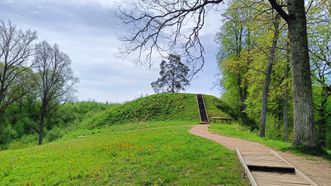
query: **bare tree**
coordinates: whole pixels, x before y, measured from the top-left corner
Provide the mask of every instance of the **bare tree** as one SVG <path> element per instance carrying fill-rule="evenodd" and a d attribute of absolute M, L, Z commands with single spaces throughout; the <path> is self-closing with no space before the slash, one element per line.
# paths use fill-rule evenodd
<path fill-rule="evenodd" d="M 39 146 L 43 142 L 44 128 L 47 126 L 48 122 L 47 122 L 56 111 L 65 103 L 73 99 L 73 94 L 75 90 L 74 86 L 77 82 L 77 78 L 73 77 L 73 72 L 70 67 L 71 61 L 68 56 L 64 53 L 60 51 L 58 45 L 51 46 L 45 41 L 44 41 L 36 45 L 36 52 L 34 62 L 34 68 L 36 72 L 37 92 L 39 100 L 40 98 L 39 119 L 38 126 L 34 128 L 38 133 L 38 142 Z"/>
<path fill-rule="evenodd" d="M 201 69 L 204 63 L 204 49 L 200 41 L 199 36 L 201 29 L 203 28 L 206 14 L 209 8 L 219 5 L 224 0 L 169 0 L 165 1 L 155 0 L 140 0 L 138 4 L 130 11 L 121 10 L 124 23 L 132 26 L 131 30 L 133 34 L 129 37 L 126 40 L 131 47 L 127 48 L 127 52 L 140 51 L 140 54 L 147 51 L 147 59 L 149 59 L 153 51 L 175 50 L 178 45 L 183 51 L 193 64 L 199 64 L 198 61 L 202 61 L 197 69 Z M 281 4 L 276 0 L 268 0 L 272 8 L 276 10 L 279 14 L 286 22 L 288 26 L 291 52 L 291 59 L 293 79 L 294 105 L 294 136 L 293 144 L 296 146 L 317 147 L 317 144 L 314 129 L 311 74 L 309 62 L 306 13 L 304 0 L 288 0 L 286 4 Z M 161 45 L 165 38 L 170 39 L 165 46 Z M 287 11 L 283 8 L 287 6 Z M 181 39 L 185 40 L 182 43 Z"/>
<path fill-rule="evenodd" d="M 24 72 L 29 69 L 23 66 L 27 64 L 29 58 L 32 54 L 33 49 L 32 42 L 38 38 L 36 32 L 29 30 L 25 31 L 18 29 L 9 20 L 6 24 L 4 21 L 0 21 L 0 117 L 1 117 L 9 105 L 10 105 L 19 99 L 23 96 L 28 92 L 25 81 Z"/>

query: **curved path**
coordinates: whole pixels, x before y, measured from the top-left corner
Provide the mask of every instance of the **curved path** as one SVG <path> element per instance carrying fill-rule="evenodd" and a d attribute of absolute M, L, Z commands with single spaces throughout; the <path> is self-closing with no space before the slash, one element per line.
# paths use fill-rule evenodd
<path fill-rule="evenodd" d="M 321 158 L 316 157 L 309 159 L 299 156 L 293 154 L 288 152 L 283 152 L 277 151 L 279 154 L 295 167 L 298 169 L 320 186 L 324 186 L 331 185 L 331 163 Z M 209 125 L 196 125 L 191 128 L 189 132 L 192 134 L 205 138 L 209 139 L 226 147 L 234 151 L 237 148 L 242 151 L 269 152 L 270 148 L 266 146 L 256 142 L 247 141 L 242 139 L 234 138 L 211 133 L 208 130 Z"/>

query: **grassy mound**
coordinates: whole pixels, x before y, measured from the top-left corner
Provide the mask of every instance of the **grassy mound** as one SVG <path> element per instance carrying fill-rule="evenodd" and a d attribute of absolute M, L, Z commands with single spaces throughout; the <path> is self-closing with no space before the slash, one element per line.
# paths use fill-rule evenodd
<path fill-rule="evenodd" d="M 144 97 L 128 102 L 121 104 L 106 104 L 91 102 L 83 102 L 69 103 L 62 107 L 56 119 L 59 122 L 46 132 L 44 142 L 47 143 L 71 134 L 78 134 L 88 128 L 90 132 L 96 132 L 89 129 L 97 129 L 98 129 L 108 125 L 121 124 L 129 122 L 137 123 L 136 127 L 141 126 L 143 122 L 150 121 L 182 121 L 179 123 L 191 124 L 199 122 L 199 114 L 195 94 L 169 93 L 163 93 Z M 37 140 L 37 135 L 31 134 L 32 135 L 27 135 L 12 141 L 12 142 L 6 146 L 10 149 L 17 149 L 35 145 Z M 219 99 L 213 96 L 205 95 L 206 106 L 208 111 L 209 117 L 216 116 L 225 116 L 225 114 L 217 107 L 222 104 Z"/>
<path fill-rule="evenodd" d="M 0 151 L 0 185 L 248 185 L 248 181 L 242 176 L 243 170 L 236 158 L 235 153 L 211 141 L 189 134 L 188 131 L 191 126 L 199 121 L 199 117 L 195 94 L 157 94 L 118 105 L 105 106 L 90 113 L 90 107 L 85 107 L 77 110 L 85 116 L 79 114 L 71 125 L 66 128 L 67 133 L 59 139 L 43 145 L 13 150 Z M 218 99 L 212 96 L 205 96 L 206 105 L 209 116 L 220 116 L 225 115 L 217 107 L 220 103 Z M 101 127 L 93 127 L 98 123 Z M 111 124 L 123 123 L 117 126 Z"/>
<path fill-rule="evenodd" d="M 96 124 L 100 125 L 120 123 L 132 121 L 156 121 L 179 120 L 192 121 L 199 122 L 199 116 L 197 104 L 196 99 L 196 94 L 170 93 L 162 93 L 140 98 L 137 99 L 118 106 L 114 108 L 110 109 L 103 115 L 101 120 Z M 207 110 L 209 117 L 216 116 L 225 116 L 226 114 L 220 111 L 217 107 L 218 104 L 220 104 L 220 100 L 214 96 L 204 95 L 205 99 Z"/>

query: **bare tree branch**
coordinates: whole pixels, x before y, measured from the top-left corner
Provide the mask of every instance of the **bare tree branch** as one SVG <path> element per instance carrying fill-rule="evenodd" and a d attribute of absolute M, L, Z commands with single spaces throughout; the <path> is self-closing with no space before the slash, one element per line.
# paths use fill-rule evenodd
<path fill-rule="evenodd" d="M 285 11 L 280 4 L 278 4 L 277 0 L 268 0 L 271 5 L 279 14 L 287 23 L 289 19 L 289 14 L 286 12 Z"/>
<path fill-rule="evenodd" d="M 169 53 L 176 53 L 185 59 L 191 68 L 192 73 L 194 75 L 203 67 L 205 50 L 199 37 L 201 29 L 202 29 L 205 23 L 205 18 L 210 7 L 220 4 L 224 0 L 190 0 L 186 1 L 176 0 L 165 1 L 153 0 L 141 0 L 136 4 L 135 4 L 132 10 L 128 10 L 120 9 L 120 14 L 119 16 L 124 24 L 131 26 L 131 32 L 130 36 L 122 39 L 127 44 L 122 51 L 126 54 L 138 51 L 139 55 L 139 62 L 145 56 L 144 61 L 151 65 L 151 58 L 154 51 L 164 57 Z"/>

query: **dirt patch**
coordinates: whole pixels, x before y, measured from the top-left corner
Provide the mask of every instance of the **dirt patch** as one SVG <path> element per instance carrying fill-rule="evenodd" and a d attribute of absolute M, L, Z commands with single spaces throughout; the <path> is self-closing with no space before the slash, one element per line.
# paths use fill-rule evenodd
<path fill-rule="evenodd" d="M 291 153 L 287 152 L 283 152 L 277 151 L 280 155 L 296 168 L 302 172 L 316 183 L 321 186 L 326 186 L 331 185 L 331 163 L 321 158 L 316 157 L 312 158 L 307 158 L 295 155 Z M 218 143 L 232 150 L 239 149 L 239 150 L 249 152 L 249 151 L 256 152 L 269 152 L 270 148 L 266 146 L 256 142 L 247 141 L 242 139 L 234 138 L 211 133 L 208 130 L 209 125 L 197 125 L 192 127 L 189 132 L 195 135 L 203 137 L 209 139 Z"/>

